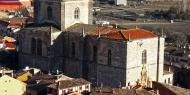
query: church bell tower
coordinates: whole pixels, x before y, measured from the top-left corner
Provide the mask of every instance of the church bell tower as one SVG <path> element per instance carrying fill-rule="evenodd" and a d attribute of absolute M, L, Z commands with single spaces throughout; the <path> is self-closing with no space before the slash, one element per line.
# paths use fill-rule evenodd
<path fill-rule="evenodd" d="M 34 13 L 35 23 L 37 24 L 50 23 L 54 25 L 55 25 L 62 30 L 64 30 L 73 25 L 77 23 L 92 24 L 92 8 L 93 4 L 92 0 L 35 0 L 34 3 Z"/>

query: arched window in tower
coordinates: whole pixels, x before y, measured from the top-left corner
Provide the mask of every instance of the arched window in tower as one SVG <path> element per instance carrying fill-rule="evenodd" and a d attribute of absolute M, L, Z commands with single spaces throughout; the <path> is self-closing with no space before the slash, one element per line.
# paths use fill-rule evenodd
<path fill-rule="evenodd" d="M 74 18 L 77 19 L 81 18 L 80 17 L 80 10 L 77 6 L 77 8 L 75 8 L 74 14 Z"/>
<path fill-rule="evenodd" d="M 142 64 L 146 64 L 147 62 L 147 51 L 145 49 L 142 53 Z"/>
<path fill-rule="evenodd" d="M 47 18 L 50 20 L 52 20 L 53 16 L 52 9 L 49 5 L 47 8 Z"/>

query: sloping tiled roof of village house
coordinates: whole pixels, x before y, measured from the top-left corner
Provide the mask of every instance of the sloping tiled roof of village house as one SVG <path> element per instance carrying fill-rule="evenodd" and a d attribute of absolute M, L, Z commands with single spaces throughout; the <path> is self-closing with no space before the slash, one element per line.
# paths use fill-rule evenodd
<path fill-rule="evenodd" d="M 7 21 L 11 24 L 8 25 L 11 27 L 18 27 L 22 25 L 23 24 L 28 24 L 33 22 L 33 19 L 32 18 L 24 17 L 19 18 L 15 17 L 16 18 L 12 18 Z"/>
<path fill-rule="evenodd" d="M 73 78 L 75 79 L 63 80 L 58 82 L 50 85 L 49 87 L 52 88 L 57 89 L 57 86 L 59 89 L 63 89 L 72 87 L 84 85 L 88 84 L 92 84 L 91 83 L 81 78 Z M 58 85 L 59 83 L 59 87 Z"/>
<path fill-rule="evenodd" d="M 154 90 L 158 90 L 160 95 L 190 95 L 190 90 L 188 89 L 183 88 L 171 85 L 161 83 L 154 81 L 152 83 L 152 87 Z"/>
<path fill-rule="evenodd" d="M 17 0 L 0 0 L 0 4 L 7 5 L 7 4 L 10 5 L 22 5 L 22 3 Z"/>
<path fill-rule="evenodd" d="M 60 83 L 59 88 L 62 89 L 71 87 L 75 86 L 79 86 L 89 84 L 91 83 L 81 78 L 77 78 L 75 79 L 68 80 L 60 81 Z"/>
<path fill-rule="evenodd" d="M 168 88 L 168 89 L 172 91 L 177 95 L 190 95 L 190 90 L 188 89 L 183 88 L 175 86 L 167 85 L 168 84 L 163 84 L 164 86 Z"/>

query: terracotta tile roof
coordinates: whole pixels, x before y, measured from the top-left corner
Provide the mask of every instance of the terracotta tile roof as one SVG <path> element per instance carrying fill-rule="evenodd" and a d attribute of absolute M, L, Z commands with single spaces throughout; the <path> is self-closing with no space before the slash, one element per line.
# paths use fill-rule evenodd
<path fill-rule="evenodd" d="M 91 36 L 98 36 L 100 35 L 102 37 L 114 40 L 127 40 L 131 39 L 129 40 L 143 39 L 156 37 L 158 36 L 149 31 L 142 29 L 133 29 L 121 28 L 123 29 L 119 28 L 114 28 L 110 26 L 100 26 L 92 25 L 80 24 L 76 24 L 74 25 L 73 25 L 65 30 L 65 31 L 74 32 L 80 33 L 82 34 L 83 30 L 85 34 Z"/>
<path fill-rule="evenodd" d="M 8 36 L 4 37 L 3 41 L 4 39 L 6 42 L 13 43 L 17 41 L 13 38 L 11 37 L 10 37 L 6 37 Z"/>
<path fill-rule="evenodd" d="M 120 29 L 108 27 L 98 27 L 96 30 L 96 31 L 88 33 L 89 35 L 96 36 L 100 35 L 102 37 L 114 40 L 135 40 L 140 39 L 153 38 L 158 36 L 153 33 L 143 29 Z"/>
<path fill-rule="evenodd" d="M 88 34 L 93 35 L 99 35 L 99 32 L 102 36 L 103 35 L 110 33 L 114 33 L 118 31 L 119 31 L 119 29 L 110 27 L 97 27 L 95 31 L 93 32 L 88 33 Z"/>
<path fill-rule="evenodd" d="M 4 43 L 4 40 L 0 39 L 0 44 Z"/>
<path fill-rule="evenodd" d="M 4 49 L 11 50 L 15 50 L 16 48 L 16 46 L 14 44 L 10 43 L 5 43 L 6 48 Z"/>
<path fill-rule="evenodd" d="M 125 89 L 119 88 L 105 87 L 99 87 L 95 88 L 95 91 L 91 91 L 93 92 L 90 94 L 95 95 L 136 95 L 135 90 L 133 89 Z"/>
<path fill-rule="evenodd" d="M 59 89 L 69 88 L 72 87 L 84 85 L 89 84 L 91 83 L 81 78 L 75 78 L 77 79 L 67 80 L 62 81 L 58 82 L 61 83 L 59 85 Z"/>
<path fill-rule="evenodd" d="M 33 84 L 27 85 L 27 89 L 38 92 L 44 90 L 46 90 L 49 84 L 50 85 L 52 83 L 40 83 L 38 84 Z"/>
<path fill-rule="evenodd" d="M 28 3 L 32 1 L 28 0 L 22 1 L 20 0 L 0 0 L 0 4 L 5 5 L 23 5 L 23 2 L 28 2 Z"/>
<path fill-rule="evenodd" d="M 32 23 L 33 21 L 33 19 L 25 17 L 21 18 L 15 18 L 17 17 L 9 19 L 9 24 L 10 22 L 9 26 L 12 27 L 17 27 L 22 25 L 23 24 Z"/>
<path fill-rule="evenodd" d="M 188 89 L 183 88 L 179 87 L 166 84 L 161 83 L 154 81 L 152 82 L 153 88 L 153 89 L 158 90 L 159 90 L 159 94 L 162 95 L 166 95 L 167 92 L 167 95 L 190 95 L 190 90 Z"/>

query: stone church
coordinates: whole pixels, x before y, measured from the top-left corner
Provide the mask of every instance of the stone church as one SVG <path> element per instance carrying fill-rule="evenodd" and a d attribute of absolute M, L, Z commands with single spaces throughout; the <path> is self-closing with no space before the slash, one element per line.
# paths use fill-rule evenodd
<path fill-rule="evenodd" d="M 149 80 L 162 82 L 163 71 L 164 45 L 164 38 L 158 36 L 146 30 L 142 29 L 120 29 L 116 27 L 104 26 L 92 25 L 92 8 L 93 2 L 90 0 L 35 0 L 34 4 L 35 14 L 35 23 L 27 25 L 20 31 L 19 38 L 19 63 L 21 68 L 27 66 L 32 67 L 39 68 L 47 72 L 54 72 L 57 70 L 62 71 L 66 75 L 73 77 L 82 77 L 92 82 L 92 84 L 96 85 L 121 86 L 126 86 L 130 84 L 134 84 L 139 81 L 146 86 Z"/>

